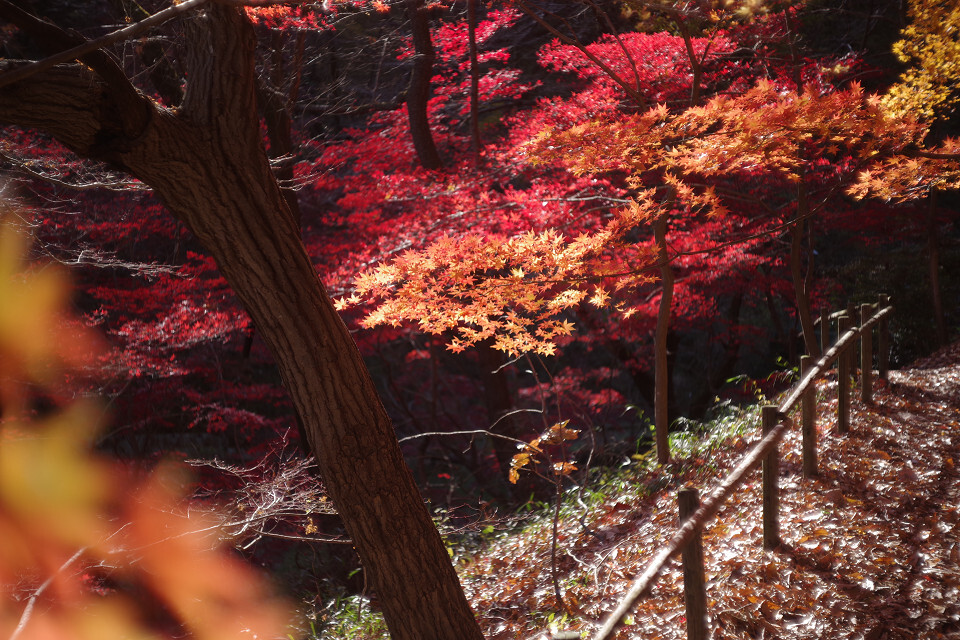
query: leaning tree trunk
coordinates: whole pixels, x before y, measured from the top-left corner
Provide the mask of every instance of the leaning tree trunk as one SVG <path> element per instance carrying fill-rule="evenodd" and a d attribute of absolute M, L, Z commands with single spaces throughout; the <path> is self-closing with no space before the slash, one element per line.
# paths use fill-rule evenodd
<path fill-rule="evenodd" d="M 391 424 L 358 351 L 317 276 L 301 242 L 297 224 L 270 169 L 262 143 L 256 109 L 253 52 L 256 38 L 241 9 L 215 4 L 188 22 L 194 31 L 187 36 L 194 53 L 187 62 L 189 83 L 182 107 L 174 113 L 138 96 L 106 56 L 84 56 L 84 65 L 60 66 L 0 90 L 0 121 L 46 131 L 80 155 L 106 160 L 149 184 L 176 217 L 184 222 L 211 254 L 272 351 L 316 457 L 327 488 L 375 588 L 393 639 L 482 639 L 444 545 L 404 461 Z M 9 2 L 0 0 L 0 15 L 12 16 Z M 30 22 L 22 17 L 17 26 L 32 34 Z M 51 37 L 40 24 L 38 39 Z"/>

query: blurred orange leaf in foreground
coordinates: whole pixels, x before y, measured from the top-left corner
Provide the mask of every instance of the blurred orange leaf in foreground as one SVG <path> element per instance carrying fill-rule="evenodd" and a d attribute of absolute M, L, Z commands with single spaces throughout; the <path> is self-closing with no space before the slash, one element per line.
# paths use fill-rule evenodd
<path fill-rule="evenodd" d="M 90 450 L 103 409 L 91 401 L 70 401 L 58 389 L 64 374 L 78 371 L 89 365 L 102 341 L 64 312 L 70 291 L 60 270 L 26 264 L 27 238 L 8 223 L 12 218 L 0 203 L 0 344 L 0 540 L 0 635 L 19 640 L 95 640 L 183 637 L 211 640 L 285 637 L 291 619 L 289 606 L 224 544 L 225 537 L 209 509 L 183 503 L 182 473 L 164 464 L 145 481 L 135 481 L 116 466 L 94 456 Z M 40 391 L 62 404 L 42 420 L 30 419 L 31 399 Z"/>

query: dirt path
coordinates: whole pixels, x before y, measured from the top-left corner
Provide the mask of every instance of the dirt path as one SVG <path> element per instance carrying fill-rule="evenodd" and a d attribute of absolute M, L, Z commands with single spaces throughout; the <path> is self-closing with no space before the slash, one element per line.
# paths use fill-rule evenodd
<path fill-rule="evenodd" d="M 859 640 L 929 640 L 960 637 L 960 342 L 875 384 L 874 402 L 867 407 L 853 394 L 850 434 L 836 432 L 836 377 L 818 383 L 819 476 L 807 479 L 801 475 L 800 434 L 793 430 L 781 444 L 780 511 L 781 548 L 764 552 L 761 542 L 760 472 L 756 472 L 703 532 L 709 616 L 714 639 L 821 638 Z M 745 432 L 677 456 L 669 465 L 614 477 L 617 488 L 603 486 L 603 498 L 584 510 L 582 518 L 565 517 L 560 527 L 558 560 L 567 611 L 560 628 L 583 630 L 589 636 L 677 527 L 676 493 L 683 485 L 695 485 L 705 496 L 759 437 L 757 420 L 748 420 Z M 501 539 L 471 563 L 466 587 L 491 640 L 529 637 L 559 615 L 550 584 L 550 528 L 543 526 Z M 675 560 L 617 635 L 618 640 L 686 639 L 682 575 Z"/>
<path fill-rule="evenodd" d="M 960 342 L 900 371 L 891 371 L 888 384 L 878 381 L 870 407 L 853 399 L 850 434 L 836 433 L 836 382 L 824 381 L 819 388 L 822 400 L 818 403 L 819 477 L 807 481 L 801 476 L 800 434 L 790 433 L 781 449 L 781 548 L 771 553 L 760 550 L 759 481 L 737 496 L 705 533 L 704 543 L 713 638 L 842 638 L 871 640 L 960 638 Z M 619 638 L 683 638 L 682 579 L 674 569 L 637 612 L 635 631 L 620 632 Z"/>

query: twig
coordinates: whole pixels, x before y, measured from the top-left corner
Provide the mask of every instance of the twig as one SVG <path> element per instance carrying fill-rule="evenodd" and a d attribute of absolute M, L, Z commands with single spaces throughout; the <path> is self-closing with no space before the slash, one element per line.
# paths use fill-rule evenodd
<path fill-rule="evenodd" d="M 104 35 L 15 70 L 0 74 L 0 88 L 49 69 L 58 64 L 71 61 L 118 41 L 133 38 L 150 29 L 166 22 L 181 14 L 200 8 L 213 0 L 186 0 L 160 11 L 143 20 Z M 238 6 L 267 6 L 284 4 L 291 5 L 306 4 L 309 0 L 218 0 L 222 3 Z"/>
<path fill-rule="evenodd" d="M 93 52 L 117 41 L 134 37 L 153 27 L 163 23 L 178 15 L 200 7 L 212 0 L 186 0 L 181 3 L 160 11 L 141 21 L 99 37 L 15 70 L 0 74 L 0 87 L 8 85 L 51 68 L 58 64 L 71 61 Z"/>
<path fill-rule="evenodd" d="M 533 11 L 531 7 L 523 0 L 518 0 L 517 4 L 520 9 L 562 42 L 576 48 L 625 91 L 624 92 L 642 109 L 648 104 L 641 94 L 632 87 L 611 68 L 585 47 L 579 40 L 569 37 L 551 25 Z"/>
<path fill-rule="evenodd" d="M 34 592 L 31 596 L 19 619 L 17 626 L 9 637 L 9 640 L 15 640 L 22 632 L 29 620 L 37 601 L 42 594 L 53 582 L 57 574 L 62 573 L 69 566 L 81 557 L 86 551 L 88 547 L 83 547 L 78 550 L 58 568 L 56 572 L 47 578 Z"/>
<path fill-rule="evenodd" d="M 567 607 L 560 589 L 559 580 L 559 575 L 557 563 L 557 553 L 558 533 L 560 510 L 562 499 L 562 475 L 553 468 L 555 491 L 555 501 L 552 526 L 551 553 L 551 572 L 553 585 L 558 608 L 562 611 L 566 611 Z"/>
<path fill-rule="evenodd" d="M 401 438 L 397 441 L 400 443 L 418 438 L 432 436 L 472 435 L 485 435 L 510 441 L 523 445 L 529 444 L 524 441 L 497 433 L 484 429 L 476 429 L 474 430 L 450 431 L 425 432 Z"/>

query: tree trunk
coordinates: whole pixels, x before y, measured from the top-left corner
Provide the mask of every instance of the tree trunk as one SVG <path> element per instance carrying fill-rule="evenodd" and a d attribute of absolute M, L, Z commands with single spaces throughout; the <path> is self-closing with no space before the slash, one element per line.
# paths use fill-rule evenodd
<path fill-rule="evenodd" d="M 477 343 L 476 347 L 480 369 L 480 377 L 484 390 L 484 397 L 491 431 L 513 439 L 523 439 L 520 421 L 516 415 L 509 415 L 515 409 L 509 380 L 504 367 L 506 363 L 503 353 L 493 348 L 491 339 Z M 509 484 L 507 481 L 513 458 L 518 452 L 518 443 L 507 439 L 492 437 L 490 441 L 500 469 L 498 480 L 510 494 L 505 497 L 520 500 L 526 500 L 536 488 L 531 474 L 523 474 L 515 484 Z"/>
<path fill-rule="evenodd" d="M 731 300 L 726 315 L 726 320 L 731 336 L 730 341 L 721 345 L 724 351 L 720 363 L 715 367 L 706 369 L 706 383 L 696 391 L 689 407 L 690 415 L 698 418 L 705 415 L 725 382 L 734 374 L 735 366 L 739 359 L 739 351 L 740 341 L 736 327 L 740 325 L 740 315 L 744 294 L 743 290 L 738 290 Z"/>
<path fill-rule="evenodd" d="M 947 331 L 939 276 L 940 252 L 937 223 L 936 192 L 931 192 L 929 196 L 928 218 L 927 222 L 928 242 L 928 269 L 934 318 L 938 343 L 941 347 L 947 344 Z"/>
<path fill-rule="evenodd" d="M 428 11 L 424 4 L 424 0 L 409 0 L 408 4 L 415 54 L 406 98 L 410 128 L 414 146 L 420 162 L 425 169 L 432 170 L 442 167 L 442 162 L 433 139 L 430 127 L 427 108 L 429 100 L 433 65 L 436 57 L 431 38 Z"/>
<path fill-rule="evenodd" d="M 471 141 L 475 164 L 479 165 L 481 160 L 482 143 L 480 135 L 479 116 L 479 74 L 478 51 L 476 34 L 477 14 L 476 0 L 467 0 L 468 24 L 468 40 L 471 80 L 469 96 Z"/>
<path fill-rule="evenodd" d="M 819 358 L 821 354 L 818 338 L 816 334 L 810 310 L 808 284 L 803 272 L 802 263 L 803 236 L 806 217 L 810 216 L 810 210 L 805 186 L 802 182 L 804 176 L 801 176 L 801 182 L 798 189 L 798 200 L 797 219 L 791 226 L 792 237 L 790 263 L 797 304 L 797 308 L 807 354 L 815 358 Z M 812 261 L 812 255 L 807 258 Z"/>
<path fill-rule="evenodd" d="M 654 404 L 655 420 L 655 435 L 658 463 L 663 464 L 669 463 L 670 455 L 668 438 L 669 418 L 669 375 L 668 340 L 674 281 L 674 275 L 670 265 L 666 241 L 667 225 L 667 213 L 662 213 L 654 223 L 654 231 L 663 288 L 659 307 L 655 339 L 655 400 Z"/>
<path fill-rule="evenodd" d="M 482 638 L 444 546 L 405 463 L 390 422 L 357 349 L 320 282 L 300 239 L 298 226 L 270 170 L 260 133 L 256 109 L 252 30 L 241 9 L 215 4 L 189 20 L 189 82 L 182 107 L 175 113 L 140 98 L 145 117 L 126 117 L 115 101 L 117 95 L 130 102 L 129 90 L 95 65 L 58 67 L 5 88 L 0 94 L 0 121 L 44 130 L 82 156 L 107 160 L 152 186 L 171 212 L 188 226 L 214 258 L 273 353 L 318 462 L 326 487 L 367 570 L 394 640 Z"/>
<path fill-rule="evenodd" d="M 689 103 L 691 107 L 698 106 L 701 100 L 702 90 L 703 65 L 702 60 L 698 58 L 694 49 L 691 34 L 686 22 L 682 19 L 677 19 L 676 24 L 683 39 L 689 63 L 690 63 L 692 72 L 692 83 Z"/>

